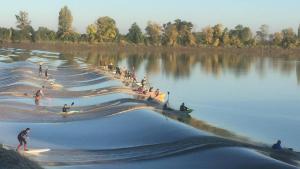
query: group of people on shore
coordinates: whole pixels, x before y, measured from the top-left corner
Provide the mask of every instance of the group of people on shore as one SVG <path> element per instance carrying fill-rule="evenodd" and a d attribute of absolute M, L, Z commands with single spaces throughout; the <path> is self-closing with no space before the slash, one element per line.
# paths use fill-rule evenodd
<path fill-rule="evenodd" d="M 133 65 L 131 70 L 130 70 L 123 67 L 124 68 L 122 68 L 117 65 L 114 68 L 114 66 L 111 62 L 107 67 L 109 71 L 114 72 L 114 74 L 126 80 L 130 80 L 130 81 L 133 85 L 132 84 L 133 89 L 136 93 L 147 97 L 147 100 L 150 101 L 156 100 L 160 102 L 164 102 L 164 100 L 165 94 L 162 93 L 158 87 L 155 91 L 154 89 L 147 80 L 146 75 L 139 83 L 138 81 L 135 72 L 134 66 Z M 193 110 L 185 106 L 185 103 L 182 103 L 179 108 L 179 111 L 183 112 L 187 112 L 189 113 Z M 168 109 L 169 107 L 169 98 L 168 98 L 163 107 L 164 109 Z M 169 97 L 169 93 L 168 91 L 168 95 Z M 163 97 L 158 97 L 161 96 Z M 147 86 L 148 84 L 148 88 Z"/>
<path fill-rule="evenodd" d="M 121 78 L 122 78 L 128 82 L 129 81 L 133 84 L 132 86 L 134 91 L 138 94 L 142 95 L 147 96 L 147 100 L 152 101 L 150 100 L 154 100 L 163 101 L 163 98 L 159 98 L 157 97 L 164 93 L 161 93 L 159 88 L 158 88 L 155 90 L 154 91 L 154 87 L 149 85 L 150 84 L 147 80 L 146 76 L 139 82 L 137 79 L 135 72 L 134 65 L 131 70 L 124 68 L 124 67 L 122 68 L 117 65 L 114 67 L 115 66 L 111 63 L 107 66 L 109 71 L 116 71 L 113 73 Z M 148 84 L 148 88 L 147 86 Z"/>

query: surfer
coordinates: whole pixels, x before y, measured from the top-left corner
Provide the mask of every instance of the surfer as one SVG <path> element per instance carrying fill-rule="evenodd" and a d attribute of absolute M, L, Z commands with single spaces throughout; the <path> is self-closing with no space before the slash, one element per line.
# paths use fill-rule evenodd
<path fill-rule="evenodd" d="M 70 108 L 74 105 L 74 101 L 73 103 L 72 101 L 71 106 L 69 106 L 66 104 L 65 103 L 62 109 L 62 112 L 65 113 L 67 113 L 69 109 L 72 109 Z"/>
<path fill-rule="evenodd" d="M 41 77 L 42 73 L 42 64 L 40 64 L 39 67 L 39 74 Z"/>
<path fill-rule="evenodd" d="M 63 109 L 62 107 L 62 112 L 67 113 L 68 111 L 71 107 L 69 106 L 66 105 L 68 104 L 64 104 Z"/>
<path fill-rule="evenodd" d="M 180 107 L 180 111 L 187 111 L 188 109 L 183 102 Z"/>
<path fill-rule="evenodd" d="M 35 96 L 35 104 L 38 105 L 39 105 L 39 102 L 42 96 L 44 96 L 43 90 L 44 88 L 44 86 L 42 86 L 42 89 L 40 89 L 36 92 L 34 98 Z"/>
<path fill-rule="evenodd" d="M 19 144 L 17 148 L 17 151 L 19 151 L 19 150 L 24 143 L 24 151 L 28 151 L 27 147 L 27 143 L 26 139 L 28 136 L 28 134 L 30 130 L 30 128 L 25 128 L 27 129 L 23 130 L 19 133 L 17 139 L 18 137 Z"/>
<path fill-rule="evenodd" d="M 272 145 L 272 149 L 277 150 L 281 150 L 282 149 L 281 144 L 281 140 L 278 140 L 277 143 L 276 143 Z"/>

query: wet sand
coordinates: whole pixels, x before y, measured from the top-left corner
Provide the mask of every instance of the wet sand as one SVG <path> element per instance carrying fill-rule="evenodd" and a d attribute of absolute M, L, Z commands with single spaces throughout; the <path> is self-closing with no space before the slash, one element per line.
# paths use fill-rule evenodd
<path fill-rule="evenodd" d="M 22 128 L 31 127 L 29 143 L 29 148 L 48 148 L 52 150 L 37 156 L 25 155 L 47 168 L 189 168 L 264 168 L 268 169 L 291 168 L 298 166 L 299 156 L 297 152 L 277 152 L 262 144 L 254 144 L 247 142 L 237 141 L 216 136 L 217 133 L 202 131 L 177 121 L 184 116 L 175 111 L 162 111 L 162 104 L 139 99 L 130 87 L 124 85 L 109 73 L 90 67 L 75 60 L 66 60 L 58 53 L 52 53 L 40 51 L 27 51 L 12 49 L 2 49 L 0 52 L 2 60 L 0 64 L 0 127 L 2 131 L 1 143 L 13 147 L 17 145 L 16 135 Z M 39 106 L 34 104 L 33 93 L 45 85 L 44 94 Z M 42 61 L 49 70 L 49 81 L 44 76 L 38 76 L 38 65 Z M 75 104 L 71 109 L 76 113 L 61 114 L 61 108 L 65 103 L 70 104 L 73 100 Z"/>

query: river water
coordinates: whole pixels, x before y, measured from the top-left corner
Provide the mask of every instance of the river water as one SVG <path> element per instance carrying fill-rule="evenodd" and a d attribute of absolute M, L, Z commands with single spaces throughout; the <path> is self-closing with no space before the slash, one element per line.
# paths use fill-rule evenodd
<path fill-rule="evenodd" d="M 111 62 L 129 68 L 134 67 L 140 79 L 145 76 L 148 78 L 151 85 L 164 91 L 170 91 L 170 104 L 177 109 L 182 102 L 194 110 L 192 117 L 202 120 L 212 125 L 232 131 L 237 134 L 248 137 L 253 140 L 270 144 L 279 138 L 284 145 L 295 149 L 300 150 L 300 135 L 297 134 L 300 127 L 300 118 L 299 114 L 300 106 L 300 58 L 276 57 L 269 57 L 245 55 L 191 54 L 149 54 L 121 55 L 113 56 L 107 55 L 87 54 L 85 61 L 92 64 L 103 62 L 107 63 Z"/>
<path fill-rule="evenodd" d="M 50 148 L 51 151 L 37 157 L 28 156 L 48 168 L 121 168 L 117 163 L 122 163 L 123 168 L 190 168 L 290 168 L 287 162 L 296 166 L 295 160 L 289 161 L 275 158 L 285 162 L 274 161 L 271 150 L 254 147 L 260 145 L 269 145 L 280 139 L 284 147 L 291 147 L 296 151 L 300 151 L 300 137 L 297 132 L 300 125 L 300 118 L 298 114 L 300 109 L 300 63 L 297 58 L 279 57 L 269 57 L 245 55 L 236 55 L 173 53 L 142 53 L 138 52 L 134 54 L 113 52 L 67 52 L 61 53 L 36 50 L 27 50 L 10 48 L 0 50 L 0 73 L 1 85 L 0 106 L 2 110 L 0 127 L 4 136 L 0 138 L 0 142 L 10 146 L 17 145 L 16 135 L 22 128 L 31 127 L 32 131 L 30 145 L 37 148 Z M 173 108 L 178 109 L 182 102 L 194 110 L 187 118 L 176 118 L 162 115 L 152 110 L 144 109 L 142 104 L 129 93 L 113 90 L 124 91 L 122 82 L 107 78 L 102 74 L 100 68 L 110 63 L 129 69 L 134 69 L 139 79 L 146 77 L 150 86 L 157 88 L 164 92 L 170 91 L 169 103 Z M 50 79 L 62 86 L 59 90 L 48 87 L 49 81 L 38 76 L 38 63 L 42 63 L 49 69 Z M 38 89 L 41 85 L 46 85 L 45 97 L 41 101 L 39 105 L 35 105 L 32 97 L 26 97 L 21 94 Z M 73 102 L 80 114 L 68 117 L 61 117 L 57 114 L 63 104 Z M 232 142 L 230 139 L 255 143 L 253 148 L 248 148 Z M 215 163 L 216 157 L 219 162 Z M 238 162 L 229 163 L 234 160 Z"/>

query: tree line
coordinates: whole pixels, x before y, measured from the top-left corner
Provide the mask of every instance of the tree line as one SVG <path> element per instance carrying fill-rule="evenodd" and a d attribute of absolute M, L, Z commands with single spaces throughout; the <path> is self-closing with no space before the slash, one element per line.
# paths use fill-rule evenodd
<path fill-rule="evenodd" d="M 21 42 L 26 41 L 33 42 L 54 41 L 72 42 L 99 43 L 114 42 L 124 44 L 135 44 L 157 46 L 170 46 L 174 47 L 179 46 L 193 46 L 216 47 L 235 47 L 240 48 L 244 47 L 269 46 L 287 48 L 300 47 L 300 25 L 296 34 L 292 28 L 283 29 L 281 32 L 269 33 L 269 25 L 262 25 L 257 32 L 253 32 L 248 26 L 238 25 L 232 29 L 229 29 L 220 24 L 205 27 L 200 31 L 193 31 L 194 26 L 191 22 L 178 19 L 161 25 L 155 22 L 151 22 L 149 21 L 145 29 L 144 33 L 137 23 L 133 23 L 129 29 L 127 34 L 121 34 L 117 28 L 115 20 L 109 16 L 100 17 L 93 23 L 87 26 L 86 33 L 78 33 L 72 28 L 73 17 L 71 12 L 66 5 L 60 10 L 58 20 L 58 30 L 56 32 L 45 27 L 39 27 L 36 31 L 32 26 L 27 12 L 21 11 L 16 16 L 17 24 L 16 28 L 8 28 L 0 27 L 0 42 Z"/>

